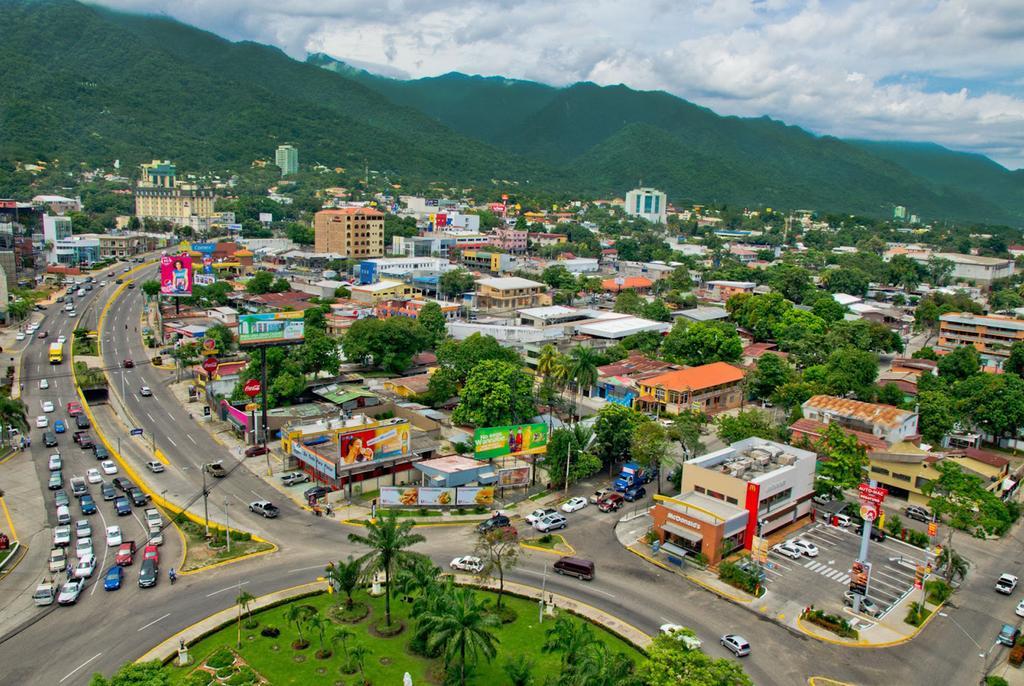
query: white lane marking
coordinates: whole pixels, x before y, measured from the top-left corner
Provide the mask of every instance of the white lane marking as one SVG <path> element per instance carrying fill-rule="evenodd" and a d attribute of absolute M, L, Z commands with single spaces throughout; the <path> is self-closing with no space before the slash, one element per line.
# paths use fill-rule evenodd
<path fill-rule="evenodd" d="M 175 441 L 169 436 L 168 435 L 167 440 L 170 442 L 176 447 L 177 447 L 177 445 Z"/>
<path fill-rule="evenodd" d="M 191 434 L 187 434 L 188 438 L 195 444 L 197 445 L 196 441 L 195 440 L 192 436 Z"/>
<path fill-rule="evenodd" d="M 258 493 L 253 490 L 250 490 L 251 493 L 258 498 L 262 499 L 262 496 Z"/>
<path fill-rule="evenodd" d="M 166 613 L 166 614 L 137 629 L 137 632 L 141 632 L 154 624 L 168 617 L 171 613 Z"/>
<path fill-rule="evenodd" d="M 102 655 L 102 653 L 98 653 L 90 658 L 72 671 L 62 678 L 59 683 L 62 683 L 79 671 L 95 660 Z"/>
<path fill-rule="evenodd" d="M 155 423 L 155 420 L 149 412 L 147 410 L 147 416 L 150 420 L 150 421 Z"/>
<path fill-rule="evenodd" d="M 207 594 L 206 597 L 211 597 L 218 594 L 226 591 L 230 591 L 236 589 L 242 585 L 246 585 L 250 582 L 247 580 L 239 583 L 240 584 L 235 584 L 223 589 Z"/>
<path fill-rule="evenodd" d="M 103 555 L 103 560 L 99 567 L 100 574 L 105 576 L 106 562 L 110 547 L 106 545 L 106 531 L 107 525 L 102 508 L 97 508 L 97 511 L 100 517 L 104 532 L 103 537 L 104 550 Z M 99 583 L 95 583 L 90 591 L 90 596 L 94 595 L 100 585 Z"/>
<path fill-rule="evenodd" d="M 307 567 L 288 570 L 286 573 L 292 573 L 312 570 L 317 569 L 321 570 L 324 569 L 325 565 L 315 565 Z M 666 622 L 669 620 L 665 620 Z"/>

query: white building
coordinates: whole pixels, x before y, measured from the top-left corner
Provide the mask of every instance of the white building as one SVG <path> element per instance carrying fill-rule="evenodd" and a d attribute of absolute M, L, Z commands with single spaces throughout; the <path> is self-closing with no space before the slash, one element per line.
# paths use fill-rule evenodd
<path fill-rule="evenodd" d="M 46 260 L 48 264 L 57 264 L 56 246 L 58 242 L 72 237 L 73 233 L 71 218 L 64 216 L 55 216 L 47 214 L 43 214 L 43 233 L 44 243 L 49 246 L 46 250 Z"/>
<path fill-rule="evenodd" d="M 276 149 L 275 156 L 275 163 L 281 170 L 281 175 L 284 176 L 297 173 L 298 169 L 298 149 L 291 145 L 281 145 Z"/>
<path fill-rule="evenodd" d="M 599 272 L 599 260 L 595 258 L 572 258 L 552 262 L 547 266 L 562 266 L 568 271 L 573 274 L 594 273 Z"/>
<path fill-rule="evenodd" d="M 628 216 L 638 217 L 654 223 L 666 224 L 667 220 L 667 197 L 665 193 L 652 188 L 640 188 L 627 191 L 624 210 Z"/>
<path fill-rule="evenodd" d="M 949 260 L 954 263 L 953 278 L 958 280 L 973 281 L 977 283 L 989 284 L 995 280 L 1014 276 L 1015 263 L 1012 259 L 1008 259 L 951 253 L 933 253 L 933 257 Z"/>

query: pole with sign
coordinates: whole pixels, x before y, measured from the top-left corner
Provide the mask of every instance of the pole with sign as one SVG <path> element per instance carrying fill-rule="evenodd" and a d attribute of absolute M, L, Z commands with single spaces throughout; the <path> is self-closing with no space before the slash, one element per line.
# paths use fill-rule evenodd
<path fill-rule="evenodd" d="M 858 584 L 851 580 L 851 590 L 854 594 L 852 611 L 859 612 L 862 598 L 866 596 L 871 565 L 868 559 L 868 552 L 870 537 L 887 491 L 886 489 L 878 487 L 876 480 L 871 480 L 869 484 L 860 484 L 859 490 L 861 514 L 864 520 L 858 559 L 854 564 L 854 572 L 860 571 L 860 574 L 851 574 L 851 579 L 858 577 Z"/>

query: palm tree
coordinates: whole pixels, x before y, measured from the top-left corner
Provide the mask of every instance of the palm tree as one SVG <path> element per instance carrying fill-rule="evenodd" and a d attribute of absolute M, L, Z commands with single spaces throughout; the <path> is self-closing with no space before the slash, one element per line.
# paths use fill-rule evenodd
<path fill-rule="evenodd" d="M 540 398 L 549 405 L 549 419 L 553 412 L 556 394 L 555 389 L 563 387 L 566 374 L 565 357 L 559 353 L 553 345 L 547 344 L 542 347 L 539 355 L 536 368 L 537 373 L 541 378 Z M 549 433 L 550 431 L 550 418 L 549 420 Z"/>
<path fill-rule="evenodd" d="M 503 670 L 509 679 L 510 686 L 529 686 L 533 679 L 532 674 L 534 663 L 525 655 L 519 655 L 514 658 L 505 662 L 503 666 Z"/>
<path fill-rule="evenodd" d="M 364 684 L 366 683 L 366 679 L 364 669 L 364 662 L 369 650 L 365 645 L 359 644 L 355 644 L 348 651 L 350 661 L 356 665 L 360 673 L 361 679 Z"/>
<path fill-rule="evenodd" d="M 589 626 L 580 621 L 572 619 L 565 615 L 560 615 L 556 620 L 555 625 L 546 631 L 546 639 L 541 652 L 561 652 L 563 670 L 577 663 L 588 646 L 594 643 L 596 639 Z"/>
<path fill-rule="evenodd" d="M 241 619 L 243 610 L 248 614 L 250 604 L 255 598 L 254 596 L 243 590 L 236 598 L 236 603 L 238 606 L 237 629 L 237 648 L 241 649 Z M 251 614 L 249 614 L 249 618 L 251 619 Z"/>
<path fill-rule="evenodd" d="M 413 595 L 423 596 L 429 588 L 436 584 L 440 569 L 427 557 L 418 557 L 409 565 L 397 571 L 395 582 L 397 591 L 402 594 L 407 601 L 411 601 Z"/>
<path fill-rule="evenodd" d="M 567 378 L 573 381 L 576 387 L 575 396 L 577 402 L 584 389 L 590 389 L 597 381 L 599 376 L 596 353 L 590 348 L 578 344 L 570 353 L 566 372 Z M 577 403 L 574 403 L 574 416 L 575 414 L 575 407 Z"/>
<path fill-rule="evenodd" d="M 426 540 L 422 535 L 410 533 L 416 523 L 409 519 L 399 522 L 393 513 L 389 513 L 375 521 L 369 521 L 365 523 L 366 534 L 349 533 L 348 540 L 368 547 L 372 549 L 358 559 L 363 568 L 364 574 L 374 574 L 381 570 L 384 574 L 385 592 L 385 617 L 387 626 L 391 626 L 390 597 L 390 583 L 397 569 L 411 564 L 416 555 L 405 549 Z"/>
<path fill-rule="evenodd" d="M 309 606 L 295 604 L 288 607 L 284 615 L 285 621 L 294 624 L 296 628 L 300 643 L 306 643 L 302 631 L 302 625 L 311 612 Z"/>
<path fill-rule="evenodd" d="M 607 646 L 599 642 L 595 642 L 586 647 L 576 664 L 568 672 L 569 677 L 565 686 L 625 686 L 638 683 L 633 674 L 635 666 L 632 660 L 622 653 L 611 654 Z"/>
<path fill-rule="evenodd" d="M 332 643 L 341 642 L 343 646 L 343 650 L 345 654 L 346 664 L 351 664 L 350 659 L 350 655 L 348 645 L 348 641 L 356 636 L 354 631 L 346 627 L 341 627 L 336 629 L 331 638 Z"/>
<path fill-rule="evenodd" d="M 466 686 L 467 655 L 475 661 L 480 653 L 489 661 L 495 656 L 498 639 L 491 631 L 499 622 L 496 617 L 486 614 L 483 606 L 477 599 L 472 588 L 455 588 L 451 595 L 450 602 L 438 613 L 429 616 L 424 620 L 430 631 L 428 646 L 432 648 L 443 646 L 446 666 L 454 659 L 458 660 L 460 679 L 460 686 Z"/>
<path fill-rule="evenodd" d="M 329 580 L 340 598 L 340 594 L 344 592 L 346 596 L 346 608 L 351 610 L 354 604 L 352 594 L 359 584 L 361 573 L 361 563 L 349 556 L 347 562 L 330 563 L 325 570 Z"/>
<path fill-rule="evenodd" d="M 947 546 L 942 551 L 938 557 L 936 562 L 938 568 L 943 570 L 943 576 L 945 581 L 949 586 L 955 578 L 961 580 L 966 576 L 970 563 L 967 559 L 958 554 L 955 550 Z"/>
<path fill-rule="evenodd" d="M 318 613 L 312 613 L 305 622 L 310 631 L 318 635 L 320 648 L 319 656 L 324 658 L 330 656 L 325 647 L 325 631 L 329 625 L 327 620 Z"/>

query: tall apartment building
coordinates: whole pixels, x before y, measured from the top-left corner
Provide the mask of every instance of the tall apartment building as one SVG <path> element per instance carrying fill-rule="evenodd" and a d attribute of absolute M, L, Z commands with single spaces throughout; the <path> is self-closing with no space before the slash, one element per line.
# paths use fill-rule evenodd
<path fill-rule="evenodd" d="M 53 216 L 45 213 L 42 218 L 43 220 L 43 236 L 45 247 L 46 259 L 48 264 L 55 264 L 58 262 L 56 254 L 56 245 L 58 241 L 69 238 L 73 235 L 72 222 L 70 218 L 65 216 Z"/>
<path fill-rule="evenodd" d="M 665 193 L 652 188 L 639 188 L 631 190 L 626 194 L 625 211 L 627 215 L 645 219 L 653 223 L 665 224 L 667 220 L 667 197 Z"/>
<path fill-rule="evenodd" d="M 356 259 L 384 256 L 384 213 L 371 208 L 354 207 L 348 208 L 321 210 L 315 214 L 314 223 L 315 239 L 314 250 L 318 253 L 333 253 Z"/>
<path fill-rule="evenodd" d="M 282 177 L 297 173 L 298 169 L 298 150 L 294 146 L 286 144 L 277 147 L 275 155 L 275 163 L 281 170 Z"/>
<path fill-rule="evenodd" d="M 961 346 L 970 345 L 976 348 L 987 364 L 1000 368 L 1008 356 L 1013 343 L 1024 340 L 1024 321 L 1012 317 L 997 315 L 977 315 L 969 313 L 954 312 L 941 315 L 938 342 L 938 347 L 948 350 Z"/>
<path fill-rule="evenodd" d="M 511 312 L 518 309 L 537 307 L 550 304 L 550 297 L 546 294 L 547 288 L 545 284 L 518 277 L 483 278 L 476 282 L 476 294 L 477 306 L 483 311 L 493 313 Z"/>
<path fill-rule="evenodd" d="M 193 217 L 206 218 L 213 217 L 216 195 L 212 189 L 203 189 L 192 186 L 179 185 L 176 180 L 176 167 L 168 161 L 154 160 L 150 163 L 141 165 L 141 177 L 134 192 L 135 202 L 135 214 L 140 220 L 147 219 L 172 222 L 177 225 L 190 225 L 193 221 Z"/>

